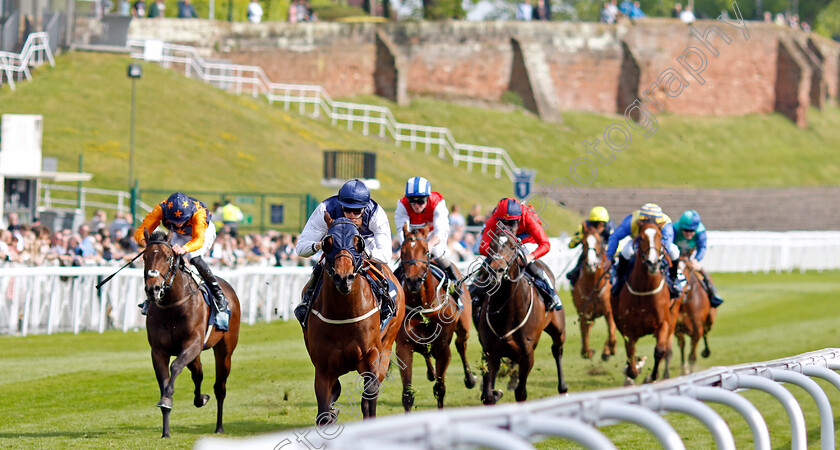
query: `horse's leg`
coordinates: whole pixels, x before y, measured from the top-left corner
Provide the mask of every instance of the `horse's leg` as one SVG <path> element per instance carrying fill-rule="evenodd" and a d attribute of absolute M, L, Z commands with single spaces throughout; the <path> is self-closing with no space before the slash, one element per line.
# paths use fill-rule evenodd
<path fill-rule="evenodd" d="M 703 338 L 705 348 L 701 354 L 704 358 L 708 358 L 709 357 L 711 352 L 708 345 L 707 339 L 707 335 L 705 334 L 704 333 Z"/>
<path fill-rule="evenodd" d="M 195 387 L 194 396 L 194 406 L 198 408 L 202 407 L 209 401 L 209 394 L 201 394 L 201 386 L 203 379 L 203 373 L 202 366 L 199 355 L 195 360 L 188 365 L 188 367 L 191 372 L 193 382 Z"/>
<path fill-rule="evenodd" d="M 405 412 L 409 412 L 413 406 L 414 402 L 414 390 L 412 386 L 413 351 L 414 343 L 406 336 L 400 336 L 397 343 L 397 358 L 404 363 L 400 367 L 400 374 L 403 387 L 402 398 L 402 402 Z"/>
<path fill-rule="evenodd" d="M 589 339 L 589 333 L 593 323 L 586 319 L 582 312 L 579 316 L 579 322 L 581 333 L 581 356 L 585 359 L 590 359 L 594 354 L 594 350 L 590 348 Z"/>
<path fill-rule="evenodd" d="M 680 351 L 681 361 L 682 375 L 690 374 L 688 367 L 685 357 L 685 338 L 684 334 L 681 330 L 680 332 L 675 333 Z"/>
<path fill-rule="evenodd" d="M 465 385 L 468 389 L 474 388 L 476 384 L 476 379 L 470 368 L 466 354 L 466 347 L 469 336 L 470 324 L 470 314 L 464 314 L 462 313 L 456 323 L 456 336 L 455 343 L 456 349 L 461 359 L 465 377 L 464 379 Z"/>
<path fill-rule="evenodd" d="M 625 347 L 627 358 L 627 364 L 623 373 L 626 375 L 624 385 L 626 386 L 633 385 L 635 379 L 638 375 L 639 371 L 637 367 L 635 359 L 636 343 L 636 338 L 631 338 L 625 337 Z"/>
<path fill-rule="evenodd" d="M 162 397 L 159 406 L 172 409 L 172 397 L 174 393 L 174 387 L 176 379 L 186 366 L 194 360 L 200 353 L 202 346 L 201 340 L 197 337 L 187 344 L 181 352 L 170 365 L 170 377 L 166 386 Z"/>
<path fill-rule="evenodd" d="M 431 358 L 432 356 L 430 351 L 428 347 L 424 344 L 417 344 L 420 350 L 420 353 L 423 355 L 427 370 L 426 374 L 428 381 L 434 381 L 436 378 L 436 374 L 435 370 L 434 365 Z"/>
<path fill-rule="evenodd" d="M 170 437 L 169 417 L 171 409 L 171 402 L 169 407 L 164 406 L 161 402 L 167 385 L 169 380 L 169 363 L 170 355 L 164 350 L 157 348 L 152 348 L 152 356 L 153 366 L 158 383 L 161 396 L 161 400 L 157 406 L 160 407 L 162 413 L 163 425 L 162 437 Z"/>
<path fill-rule="evenodd" d="M 562 328 L 560 325 L 561 323 L 558 317 L 559 313 L 550 313 L 555 315 L 554 316 L 545 330 L 549 334 L 552 339 L 552 354 L 555 360 L 558 377 L 558 393 L 562 394 L 566 393 L 568 389 L 565 383 L 562 368 L 562 360 L 565 337 L 565 324 L 563 319 Z"/>
<path fill-rule="evenodd" d="M 485 353 L 487 367 L 487 371 L 483 376 L 482 392 L 481 399 L 484 405 L 495 404 L 502 396 L 502 392 L 495 389 L 495 384 L 496 378 L 500 365 L 500 357 L 494 353 L 489 354 Z"/>
<path fill-rule="evenodd" d="M 611 311 L 610 310 L 608 301 L 606 303 L 606 311 L 604 315 L 608 329 L 608 337 L 605 346 L 604 352 L 602 355 L 602 360 L 607 361 L 616 354 L 616 345 L 617 341 L 616 334 L 616 325 Z"/>
<path fill-rule="evenodd" d="M 364 419 L 367 419 L 376 417 L 376 411 L 377 401 L 381 384 L 377 375 L 378 372 L 375 366 L 378 358 L 378 352 L 376 352 L 376 358 L 373 358 L 373 361 L 368 363 L 364 371 L 359 371 L 364 383 L 364 389 L 362 394 L 361 407 Z"/>
<path fill-rule="evenodd" d="M 691 351 L 689 355 L 689 360 L 690 372 L 694 373 L 697 359 L 697 349 L 699 342 L 703 337 L 703 325 L 700 320 L 694 319 L 694 330 L 692 330 L 691 339 Z"/>
<path fill-rule="evenodd" d="M 331 402 L 335 380 L 331 376 L 316 368 L 314 383 L 314 387 L 318 408 L 318 413 L 316 417 L 316 426 L 322 427 L 334 424 L 337 418 L 335 413 L 331 408 Z"/>
<path fill-rule="evenodd" d="M 663 358 L 666 358 L 665 369 L 667 373 L 667 359 L 669 359 L 668 350 L 668 339 L 670 338 L 669 327 L 668 323 L 662 323 L 656 333 L 657 343 L 654 352 L 654 365 L 651 374 L 645 378 L 644 382 L 649 383 L 657 380 L 658 378 L 659 365 Z"/>
<path fill-rule="evenodd" d="M 518 384 L 515 390 L 515 398 L 517 402 L 524 402 L 527 398 L 527 379 L 534 363 L 534 357 L 533 348 L 532 350 L 518 360 L 519 371 L 518 376 Z"/>
<path fill-rule="evenodd" d="M 450 348 L 451 334 L 444 336 L 439 336 L 437 340 L 434 344 L 433 352 L 435 359 L 436 366 L 435 367 L 437 376 L 433 390 L 434 395 L 437 401 L 438 408 L 443 408 L 445 394 L 446 390 L 445 385 L 445 374 L 451 360 L 451 352 Z"/>
<path fill-rule="evenodd" d="M 214 352 L 216 372 L 216 380 L 214 384 L 214 392 L 216 397 L 217 407 L 217 421 L 215 433 L 224 433 L 223 424 L 223 407 L 226 396 L 226 381 L 230 373 L 231 365 L 232 350 L 227 347 L 227 341 L 223 340 L 213 348 Z"/>

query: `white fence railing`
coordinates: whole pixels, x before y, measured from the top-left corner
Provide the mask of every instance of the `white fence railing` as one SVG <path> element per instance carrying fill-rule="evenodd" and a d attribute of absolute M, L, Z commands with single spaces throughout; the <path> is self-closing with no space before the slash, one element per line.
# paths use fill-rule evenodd
<path fill-rule="evenodd" d="M 77 208 L 84 209 L 89 207 L 126 213 L 130 212 L 131 200 L 131 193 L 123 191 L 84 187 L 80 188 L 68 185 L 52 184 L 39 184 L 38 206 L 44 208 Z M 151 211 L 152 207 L 138 199 L 137 206 L 144 211 Z"/>
<path fill-rule="evenodd" d="M 456 166 L 461 162 L 465 163 L 468 171 L 472 171 L 474 165 L 478 165 L 485 174 L 492 167 L 495 178 L 500 178 L 503 173 L 512 180 L 518 168 L 505 150 L 501 148 L 463 144 L 456 141 L 448 128 L 400 123 L 394 117 L 390 108 L 363 104 L 333 101 L 322 86 L 272 83 L 261 67 L 206 61 L 194 47 L 165 43 L 160 41 L 130 39 L 127 44 L 132 51 L 132 57 L 159 62 L 166 67 L 172 64 L 182 64 L 186 76 L 200 79 L 219 88 L 240 94 L 246 93 L 253 96 L 264 95 L 270 103 L 282 103 L 287 111 L 293 104 L 297 104 L 299 112 L 317 117 L 323 112 L 336 125 L 341 121 L 346 122 L 348 130 L 353 130 L 359 123 L 364 136 L 375 134 L 382 138 L 389 136 L 398 144 L 406 141 L 412 150 L 420 148 L 429 154 L 436 150 L 438 157 L 443 158 L 448 155 Z"/>
<path fill-rule="evenodd" d="M 667 412 L 679 412 L 696 418 L 710 431 L 718 450 L 735 450 L 736 443 L 728 424 L 707 402 L 722 404 L 733 409 L 743 417 L 751 430 L 754 449 L 769 450 L 771 446 L 769 430 L 759 410 L 746 398 L 735 393 L 745 389 L 764 391 L 779 401 L 787 413 L 791 429 L 789 449 L 807 450 L 807 430 L 802 409 L 794 396 L 780 384 L 789 383 L 803 388 L 818 406 L 820 424 L 820 449 L 835 449 L 834 420 L 831 404 L 826 393 L 814 379 L 823 379 L 840 390 L 840 349 L 834 348 L 772 361 L 714 368 L 691 375 L 642 386 L 586 392 L 526 402 L 483 407 L 435 410 L 383 417 L 372 420 L 281 432 L 248 439 L 201 438 L 196 444 L 195 449 L 212 450 L 234 446 L 238 449 L 302 449 L 307 448 L 360 449 L 407 448 L 413 449 L 452 448 L 533 449 L 532 442 L 551 437 L 566 439 L 591 449 L 615 449 L 615 445 L 597 428 L 621 422 L 629 422 L 647 429 L 666 450 L 685 449 L 680 432 L 660 415 Z M 747 447 L 749 442 L 741 442 L 738 447 Z"/>
<path fill-rule="evenodd" d="M 127 330 L 145 326 L 136 305 L 142 301 L 142 270 L 126 269 L 104 286 L 100 293 L 93 287 L 99 280 L 115 271 L 117 267 L 27 267 L 23 268 L 0 268 L 0 334 L 34 334 L 59 332 L 102 331 L 109 329 Z M 824 270 L 840 268 L 840 232 L 746 233 L 710 232 L 711 247 L 703 264 L 711 272 L 777 272 L 797 270 Z M 300 267 L 245 267 L 233 270 L 219 270 L 219 274 L 233 285 L 240 299 L 244 321 L 252 324 L 258 321 L 288 320 L 292 308 L 298 300 L 312 268 Z M 557 284 L 563 298 L 569 297 L 561 291 L 570 288 L 565 275 L 573 266 L 580 251 L 567 249 L 568 239 L 552 238 L 552 251 L 543 258 L 555 272 Z M 458 264 L 464 273 L 472 266 L 468 262 Z"/>
<path fill-rule="evenodd" d="M 25 77 L 27 81 L 31 80 L 31 75 L 30 68 L 39 66 L 48 61 L 51 66 L 55 66 L 55 62 L 49 41 L 49 35 L 45 32 L 30 33 L 20 53 L 19 54 L 0 51 L 0 83 L 1 85 L 4 77 L 13 91 L 15 87 L 14 73 L 18 75 L 18 81 Z"/>

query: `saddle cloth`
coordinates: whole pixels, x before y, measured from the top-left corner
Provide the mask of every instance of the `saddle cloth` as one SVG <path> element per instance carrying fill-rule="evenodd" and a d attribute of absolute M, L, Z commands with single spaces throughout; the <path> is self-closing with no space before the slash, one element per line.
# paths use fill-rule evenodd
<path fill-rule="evenodd" d="M 211 294 L 207 285 L 203 283 L 199 285 L 199 290 L 201 293 L 205 303 L 209 306 L 209 313 L 208 326 L 213 325 L 217 329 L 221 331 L 228 331 L 228 327 L 221 327 L 218 323 L 216 319 L 217 312 L 216 307 Z"/>

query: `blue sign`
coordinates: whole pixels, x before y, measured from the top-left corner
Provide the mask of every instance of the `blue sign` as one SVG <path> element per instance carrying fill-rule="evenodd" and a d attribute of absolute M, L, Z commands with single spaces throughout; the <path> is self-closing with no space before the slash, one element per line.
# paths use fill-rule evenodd
<path fill-rule="evenodd" d="M 270 204 L 270 222 L 273 224 L 282 224 L 284 221 L 284 204 Z"/>
<path fill-rule="evenodd" d="M 520 169 L 515 172 L 514 186 L 514 194 L 519 200 L 523 200 L 531 194 L 536 174 L 535 170 Z"/>

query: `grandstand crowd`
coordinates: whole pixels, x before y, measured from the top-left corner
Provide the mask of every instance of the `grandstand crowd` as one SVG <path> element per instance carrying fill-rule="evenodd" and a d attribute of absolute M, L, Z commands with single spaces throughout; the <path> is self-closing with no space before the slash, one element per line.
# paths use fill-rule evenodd
<path fill-rule="evenodd" d="M 104 210 L 97 210 L 91 218 L 75 229 L 52 230 L 37 220 L 27 224 L 20 223 L 18 216 L 12 212 L 0 231 L 0 266 L 73 266 L 122 265 L 132 259 L 140 249 L 133 237 L 135 230 L 129 213 L 117 213 L 110 220 Z M 214 215 L 213 220 L 217 223 L 218 235 L 211 252 L 206 257 L 208 263 L 217 267 L 232 268 L 249 265 L 293 267 L 298 266 L 311 266 L 314 261 L 310 258 L 300 258 L 295 251 L 298 234 L 271 230 L 261 233 L 241 231 L 223 224 Z M 479 205 L 475 205 L 466 219 L 459 212 L 456 204 L 450 217 L 451 233 L 448 244 L 454 261 L 470 261 L 478 251 L 476 235 L 480 232 L 484 221 Z M 399 244 L 395 236 L 393 246 L 395 261 L 399 256 Z"/>

